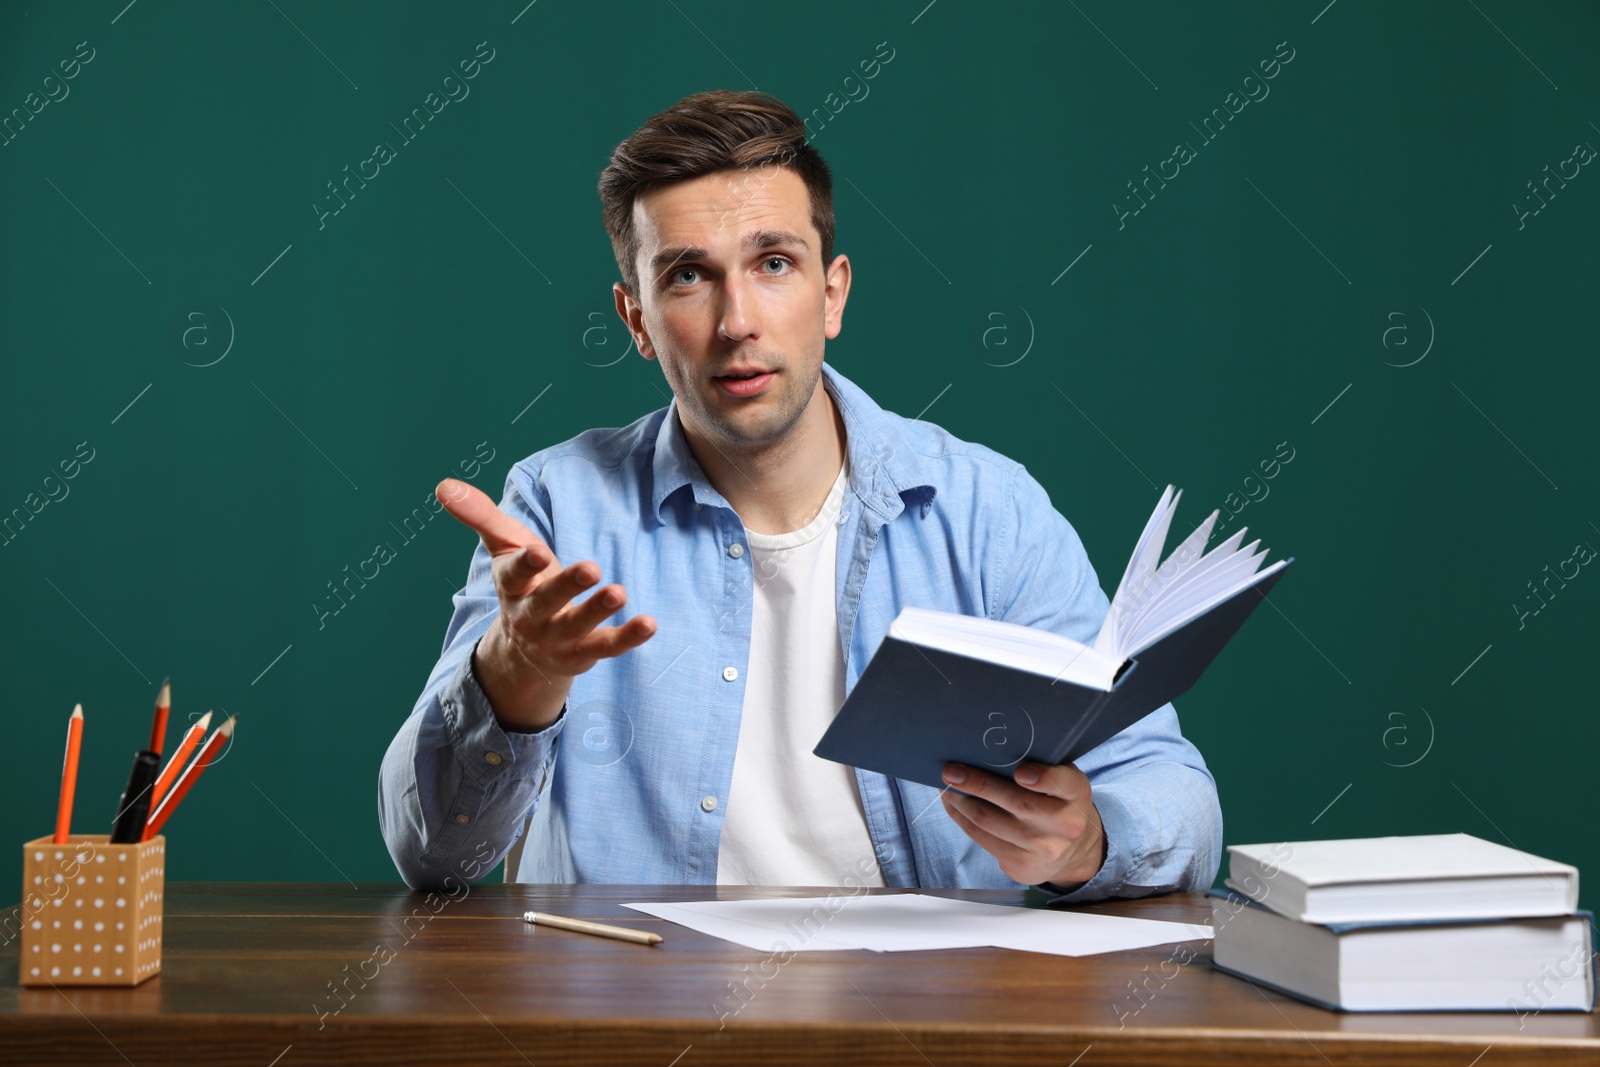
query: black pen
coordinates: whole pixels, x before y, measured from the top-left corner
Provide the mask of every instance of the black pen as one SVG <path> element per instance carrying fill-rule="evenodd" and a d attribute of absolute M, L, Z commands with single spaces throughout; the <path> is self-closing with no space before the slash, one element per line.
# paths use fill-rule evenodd
<path fill-rule="evenodd" d="M 136 755 L 127 786 L 121 798 L 113 825 L 108 844 L 133 844 L 141 840 L 148 816 L 152 789 L 159 770 L 160 756 L 153 750 L 141 750 Z"/>

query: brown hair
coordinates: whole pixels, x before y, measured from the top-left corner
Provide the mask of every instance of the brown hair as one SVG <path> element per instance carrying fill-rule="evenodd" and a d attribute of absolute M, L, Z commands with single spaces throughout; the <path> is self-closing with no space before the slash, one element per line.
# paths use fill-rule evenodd
<path fill-rule="evenodd" d="M 823 266 L 833 259 L 834 222 L 831 173 L 826 163 L 806 139 L 806 129 L 800 117 L 784 103 L 766 92 L 718 90 L 690 95 L 650 119 L 616 147 L 598 182 L 604 221 L 625 286 L 636 298 L 640 296 L 636 259 L 640 245 L 632 222 L 635 197 L 652 189 L 722 171 L 776 164 L 795 171 L 808 189 L 812 223 L 820 236 Z"/>

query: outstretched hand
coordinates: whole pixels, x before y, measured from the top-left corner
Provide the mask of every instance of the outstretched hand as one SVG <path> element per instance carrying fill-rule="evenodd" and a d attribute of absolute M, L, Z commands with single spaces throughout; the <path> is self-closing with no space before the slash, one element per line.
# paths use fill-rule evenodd
<path fill-rule="evenodd" d="M 515 702 L 516 692 L 541 684 L 528 673 L 535 672 L 545 686 L 565 682 L 590 670 L 599 659 L 617 656 L 642 644 L 657 632 L 654 618 L 640 614 L 621 626 L 598 627 L 626 603 L 626 591 L 616 583 L 602 587 L 581 603 L 571 603 L 577 594 L 601 580 L 600 566 L 589 560 L 562 567 L 551 549 L 527 526 L 500 511 L 491 498 L 475 487 L 457 479 L 446 479 L 436 487 L 436 496 L 451 515 L 477 533 L 489 555 L 500 611 L 478 649 L 483 685 L 497 711 L 504 714 L 503 701 Z"/>

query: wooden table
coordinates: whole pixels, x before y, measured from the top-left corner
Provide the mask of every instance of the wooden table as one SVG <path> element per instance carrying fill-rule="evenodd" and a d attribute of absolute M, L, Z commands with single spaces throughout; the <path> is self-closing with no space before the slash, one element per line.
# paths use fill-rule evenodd
<path fill-rule="evenodd" d="M 321 1064 L 634 1064 L 687 1067 L 711 1064 L 1057 1065 L 1366 1064 L 1600 1064 L 1600 1020 L 1593 1014 L 1548 1014 L 1519 1021 L 1513 1014 L 1339 1014 L 1303 1004 L 1210 969 L 1208 941 L 1079 958 L 994 949 L 797 953 L 787 963 L 620 907 L 619 902 L 826 894 L 814 889 L 487 884 L 431 897 L 391 884 L 178 883 L 167 886 L 163 973 L 133 989 L 39 989 L 18 987 L 18 939 L 0 949 L 0 1064 L 306 1066 Z M 660 932 L 665 943 L 648 947 L 525 924 L 524 910 L 546 911 Z M 1094 911 L 1209 923 L 1206 897 L 1174 895 L 1096 905 Z M 1037 901 L 1030 893 L 946 890 L 946 895 L 997 903 Z"/>

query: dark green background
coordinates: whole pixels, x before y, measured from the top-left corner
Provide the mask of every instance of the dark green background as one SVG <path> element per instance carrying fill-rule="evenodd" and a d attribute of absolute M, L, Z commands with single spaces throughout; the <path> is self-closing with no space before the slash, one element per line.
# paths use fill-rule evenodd
<path fill-rule="evenodd" d="M 396 880 L 375 819 L 377 765 L 433 664 L 475 537 L 443 515 L 321 630 L 311 605 L 483 441 L 496 453 L 476 482 L 496 496 L 512 461 L 590 427 L 623 425 L 669 399 L 659 367 L 629 352 L 608 289 L 617 276 L 593 187 L 612 147 L 652 113 L 695 90 L 761 87 L 809 115 L 886 41 L 895 56 L 814 138 L 836 173 L 837 246 L 855 265 L 846 327 L 826 358 L 890 410 L 931 420 L 1026 463 L 1080 533 L 1108 593 L 1163 485 L 1185 489 L 1178 524 L 1199 522 L 1285 441 L 1295 455 L 1237 519 L 1298 565 L 1178 709 L 1220 783 L 1228 842 L 1464 831 L 1600 871 L 1590 817 L 1597 722 L 1592 687 L 1599 576 L 1587 567 L 1521 628 L 1513 604 L 1582 542 L 1600 544 L 1594 438 L 1596 232 L 1600 179 L 1589 166 L 1521 229 L 1512 206 L 1583 141 L 1600 146 L 1595 6 L 1573 3 L 1013 4 L 534 3 L 479 5 L 111 2 L 0 8 L 0 112 L 16 107 L 84 40 L 97 55 L 0 155 L 0 511 L 10 513 L 84 440 L 96 458 L 0 552 L 7 768 L 0 788 L 14 837 L 0 852 L 0 887 L 17 885 L 21 841 L 51 832 L 66 714 L 80 700 L 89 715 L 74 829 L 104 833 L 162 675 L 174 677 L 176 725 L 211 707 L 241 716 L 237 743 L 171 824 L 170 878 Z M 324 230 L 310 207 L 484 40 L 496 57 Z M 1283 42 L 1296 56 L 1210 145 L 1193 129 Z M 1112 206 L 1181 140 L 1198 156 L 1123 228 Z"/>

